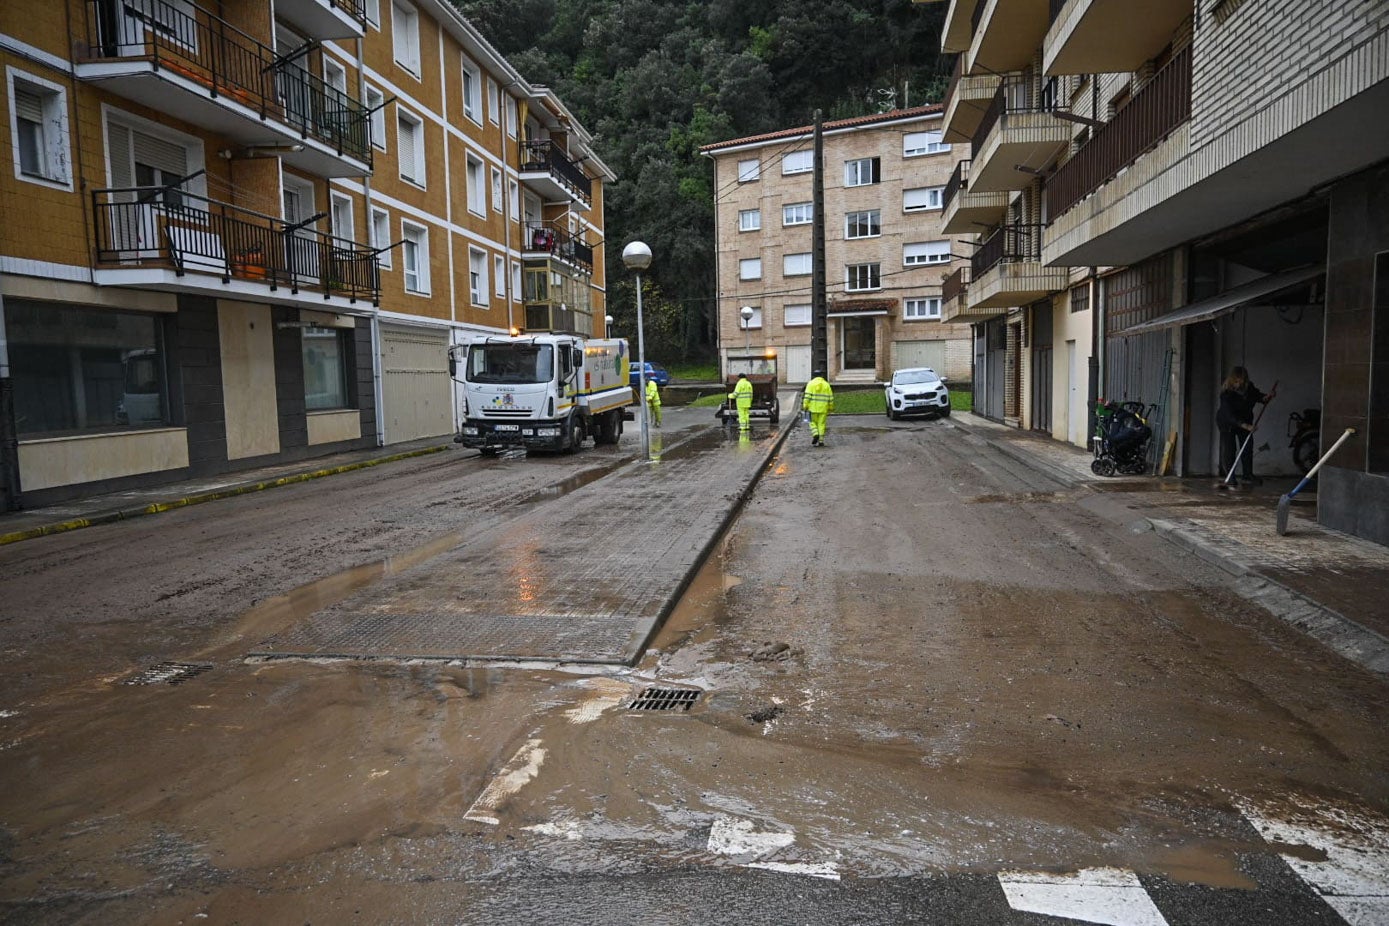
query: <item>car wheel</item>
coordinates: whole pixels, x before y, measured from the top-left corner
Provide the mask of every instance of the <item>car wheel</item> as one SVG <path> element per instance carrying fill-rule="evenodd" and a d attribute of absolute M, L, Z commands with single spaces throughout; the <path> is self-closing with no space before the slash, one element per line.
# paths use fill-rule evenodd
<path fill-rule="evenodd" d="M 940 411 L 941 416 L 946 418 L 950 417 L 952 410 L 950 406 L 946 406 Z"/>

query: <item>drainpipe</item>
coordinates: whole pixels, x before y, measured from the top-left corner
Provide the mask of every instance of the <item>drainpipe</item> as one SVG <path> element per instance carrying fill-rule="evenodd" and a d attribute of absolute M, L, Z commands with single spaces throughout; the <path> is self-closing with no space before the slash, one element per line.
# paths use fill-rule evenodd
<path fill-rule="evenodd" d="M 379 316 L 379 306 L 374 306 L 370 317 L 373 393 L 375 408 L 374 420 L 377 446 L 385 446 L 386 440 L 384 417 L 384 404 L 381 339 Z M 374 247 L 380 247 L 381 243 L 371 242 L 373 225 L 371 173 L 362 176 L 367 237 Z M 356 62 L 359 80 L 359 99 L 366 100 L 366 79 L 362 38 L 357 38 L 356 43 Z"/>
<path fill-rule="evenodd" d="M 17 452 L 17 435 L 14 415 L 12 382 L 9 364 L 3 295 L 0 295 L 0 490 L 3 494 L 4 505 L 0 510 L 18 510 L 20 490 L 19 467 Z"/>
<path fill-rule="evenodd" d="M 1090 449 L 1091 439 L 1095 432 L 1096 424 L 1096 404 L 1100 396 L 1100 385 L 1104 376 L 1106 355 L 1104 312 L 1104 301 L 1101 297 L 1103 292 L 1100 279 L 1096 275 L 1097 267 L 1090 267 L 1091 280 L 1089 299 L 1092 315 L 1092 351 L 1088 366 L 1089 370 L 1086 449 Z"/>

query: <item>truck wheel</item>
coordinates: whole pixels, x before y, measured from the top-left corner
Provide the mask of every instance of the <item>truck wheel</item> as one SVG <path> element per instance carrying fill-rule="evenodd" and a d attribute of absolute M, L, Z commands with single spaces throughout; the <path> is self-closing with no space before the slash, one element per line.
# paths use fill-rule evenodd
<path fill-rule="evenodd" d="M 569 441 L 564 449 L 566 453 L 574 453 L 578 451 L 586 437 L 584 421 L 581 417 L 576 416 L 571 419 L 569 430 Z"/>
<path fill-rule="evenodd" d="M 776 399 L 771 407 L 770 416 L 770 423 L 774 425 L 779 423 L 780 410 L 779 399 Z"/>

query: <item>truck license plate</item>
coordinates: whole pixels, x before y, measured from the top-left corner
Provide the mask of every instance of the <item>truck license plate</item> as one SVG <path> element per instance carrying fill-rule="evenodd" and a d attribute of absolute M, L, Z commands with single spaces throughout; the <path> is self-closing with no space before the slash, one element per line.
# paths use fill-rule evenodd
<path fill-rule="evenodd" d="M 504 431 L 513 432 L 519 430 L 519 425 L 513 424 L 498 424 L 493 426 L 495 431 Z"/>

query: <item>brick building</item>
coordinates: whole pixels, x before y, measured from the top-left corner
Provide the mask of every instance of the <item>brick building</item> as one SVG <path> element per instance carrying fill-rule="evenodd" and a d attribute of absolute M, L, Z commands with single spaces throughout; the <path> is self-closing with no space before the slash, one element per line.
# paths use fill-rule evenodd
<path fill-rule="evenodd" d="M 586 133 L 552 92 L 528 83 L 447 2 L 419 0 L 232 0 L 208 8 L 193 0 L 19 0 L 0 6 L 5 170 L 0 176 L 0 362 L 1 508 L 449 433 L 457 405 L 446 365 L 446 347 L 477 333 L 553 329 L 590 333 L 605 315 L 602 261 L 604 168 Z"/>

